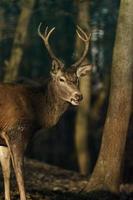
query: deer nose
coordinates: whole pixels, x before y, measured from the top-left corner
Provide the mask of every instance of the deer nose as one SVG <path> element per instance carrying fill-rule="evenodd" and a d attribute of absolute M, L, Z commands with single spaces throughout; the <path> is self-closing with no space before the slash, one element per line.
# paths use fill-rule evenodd
<path fill-rule="evenodd" d="M 74 94 L 74 98 L 78 101 L 81 101 L 83 98 L 82 94 L 77 92 Z"/>

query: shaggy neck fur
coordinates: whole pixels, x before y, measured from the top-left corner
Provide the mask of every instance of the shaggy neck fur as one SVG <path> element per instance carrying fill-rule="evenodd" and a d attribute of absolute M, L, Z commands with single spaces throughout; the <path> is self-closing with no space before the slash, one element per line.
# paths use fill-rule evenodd
<path fill-rule="evenodd" d="M 39 102 L 40 107 L 39 112 L 39 117 L 41 124 L 42 127 L 43 125 L 43 128 L 48 128 L 56 124 L 63 113 L 67 110 L 69 103 L 68 103 L 60 98 L 57 93 L 53 80 L 50 79 L 44 84 L 43 89 L 44 92 L 42 96 L 41 94 L 40 100 L 40 104 Z"/>

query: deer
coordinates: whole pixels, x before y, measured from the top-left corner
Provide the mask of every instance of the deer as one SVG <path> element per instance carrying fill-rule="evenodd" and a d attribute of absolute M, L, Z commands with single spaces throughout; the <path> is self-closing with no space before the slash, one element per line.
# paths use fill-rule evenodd
<path fill-rule="evenodd" d="M 52 64 L 50 72 L 50 76 L 40 85 L 35 86 L 34 84 L 16 83 L 0 83 L 0 159 L 4 181 L 5 200 L 11 200 L 10 189 L 10 163 L 12 160 L 12 165 L 14 170 L 19 191 L 20 200 L 26 200 L 26 194 L 24 178 L 24 153 L 29 143 L 37 131 L 42 128 L 46 129 L 51 127 L 58 123 L 60 118 L 70 105 L 78 106 L 83 98 L 79 88 L 79 83 L 80 77 L 87 75 L 92 69 L 92 64 L 82 64 L 87 54 L 89 48 L 90 40 L 91 35 L 88 35 L 82 28 L 77 25 L 76 32 L 81 41 L 84 43 L 84 49 L 82 54 L 80 58 L 73 64 L 70 67 L 66 68 L 64 63 L 60 59 L 56 57 L 50 45 L 49 40 L 51 35 L 55 29 L 55 27 L 49 30 L 48 26 L 43 33 L 41 32 L 42 22 L 38 27 L 38 34 L 42 39 L 47 50 L 52 60 Z"/>

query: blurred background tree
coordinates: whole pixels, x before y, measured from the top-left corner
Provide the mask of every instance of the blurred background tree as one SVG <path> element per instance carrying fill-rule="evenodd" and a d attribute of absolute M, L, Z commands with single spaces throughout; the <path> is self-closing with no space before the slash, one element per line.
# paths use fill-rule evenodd
<path fill-rule="evenodd" d="M 6 60 L 5 62 L 6 66 L 6 72 L 4 76 L 4 81 L 8 82 L 9 81 L 14 80 L 17 78 L 19 69 L 19 65 L 20 65 L 23 54 L 24 49 L 23 46 L 25 42 L 27 30 L 28 28 L 29 22 L 31 15 L 33 7 L 35 3 L 35 0 L 28 0 L 27 2 L 23 1 L 22 2 L 20 15 L 17 23 L 16 30 L 14 36 L 12 47 L 10 55 L 9 61 Z"/>
<path fill-rule="evenodd" d="M 56 30 L 50 42 L 57 56 L 59 56 L 63 60 L 68 68 L 75 58 L 77 53 L 82 51 L 82 45 L 78 44 L 75 32 L 77 22 L 84 29 L 92 33 L 91 42 L 91 48 L 86 61 L 93 64 L 93 70 L 87 80 L 81 83 L 81 87 L 86 84 L 85 94 L 87 97 L 87 101 L 82 103 L 78 111 L 75 107 L 70 107 L 69 111 L 65 113 L 60 122 L 50 130 L 45 131 L 45 134 L 39 134 L 32 143 L 32 146 L 28 152 L 28 156 L 52 164 L 61 166 L 68 169 L 76 170 L 80 170 L 83 174 L 91 172 L 95 164 L 98 155 L 107 108 L 108 103 L 110 80 L 110 74 L 112 62 L 112 53 L 116 29 L 117 18 L 119 10 L 119 0 L 100 0 L 102 1 L 95 0 L 85 1 L 76 0 L 72 1 L 68 0 L 38 0 L 40 1 L 32 0 L 25 1 L 19 0 L 0 0 L 0 77 L 1 81 L 5 80 L 11 80 L 17 77 L 17 79 L 24 77 L 35 79 L 42 77 L 47 77 L 50 70 L 51 62 L 42 42 L 37 33 L 37 29 L 40 22 L 43 22 L 44 28 L 47 25 L 51 27 L 55 26 Z M 84 131 L 82 136 L 85 136 L 84 145 L 84 159 L 84 163 L 78 153 L 77 156 L 78 143 L 75 143 L 75 140 L 78 135 L 74 132 L 80 111 L 83 105 L 85 105 L 86 118 L 84 121 Z M 12 67 L 16 70 L 15 75 L 12 75 L 10 71 Z M 19 56 L 16 57 L 14 51 L 19 48 Z M 132 127 L 130 124 L 129 134 L 131 138 Z M 20 41 L 18 38 L 19 31 L 22 36 Z M 27 13 L 25 19 L 23 14 L 24 10 Z M 83 13 L 85 16 L 84 20 L 81 19 Z M 80 12 L 84 8 L 84 13 Z"/>
<path fill-rule="evenodd" d="M 132 56 L 133 50 L 133 33 L 132 35 L 133 25 L 132 21 L 133 19 L 133 11 L 132 13 L 133 5 L 133 1 L 129 0 L 128 2 L 122 0 L 120 4 L 120 8 L 117 26 L 117 30 L 113 55 L 113 60 L 111 72 L 111 83 L 109 99 L 109 103 L 107 115 L 104 127 L 102 141 L 100 151 L 97 162 L 87 187 L 87 191 L 94 190 L 98 190 L 100 189 L 105 190 L 109 190 L 113 192 L 118 192 L 119 190 L 122 176 L 123 166 L 123 156 L 125 151 L 125 147 L 128 130 L 129 122 L 131 114 L 132 104 L 132 92 L 133 86 L 132 82 L 133 68 Z"/>
<path fill-rule="evenodd" d="M 75 124 L 75 145 L 77 154 L 77 158 L 80 172 L 85 175 L 86 175 L 90 173 L 90 169 L 91 161 L 88 143 L 89 135 L 89 117 L 90 107 L 91 87 L 91 74 L 90 72 L 87 76 L 82 78 L 80 82 L 80 88 L 84 97 L 82 102 L 81 103 L 78 107 Z M 84 30 L 88 33 L 89 36 L 90 32 L 90 26 L 89 28 L 90 21 L 89 12 L 90 2 L 85 0 L 84 1 L 76 0 L 75 1 L 75 10 L 77 10 L 77 24 L 78 24 L 85 29 Z M 75 59 L 77 59 L 80 57 L 81 53 L 83 50 L 83 42 L 80 41 L 78 37 L 76 37 L 75 46 Z M 83 63 L 84 64 L 85 64 L 89 63 L 88 58 L 86 58 Z"/>

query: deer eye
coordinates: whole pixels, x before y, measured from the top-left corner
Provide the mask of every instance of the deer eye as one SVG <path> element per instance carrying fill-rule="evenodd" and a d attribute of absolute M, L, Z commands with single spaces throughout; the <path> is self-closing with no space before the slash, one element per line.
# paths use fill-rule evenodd
<path fill-rule="evenodd" d="M 62 76 L 59 80 L 61 81 L 59 82 L 65 82 L 65 80 Z"/>

